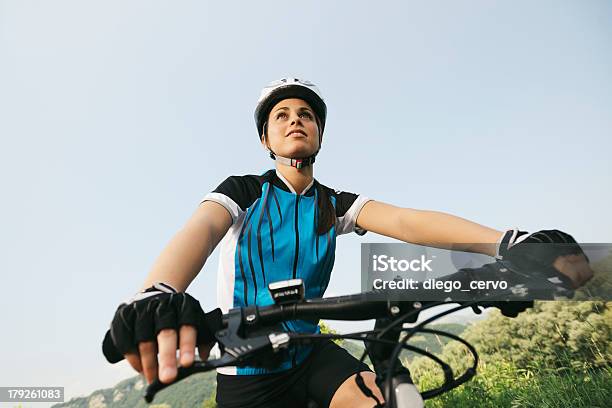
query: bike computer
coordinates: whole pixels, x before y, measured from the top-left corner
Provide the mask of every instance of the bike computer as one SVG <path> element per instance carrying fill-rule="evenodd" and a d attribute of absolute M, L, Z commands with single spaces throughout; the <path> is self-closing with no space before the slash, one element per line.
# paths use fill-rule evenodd
<path fill-rule="evenodd" d="M 277 305 L 295 303 L 304 299 L 304 285 L 302 279 L 292 279 L 274 282 L 273 282 L 268 285 L 269 290 L 272 298 Z"/>

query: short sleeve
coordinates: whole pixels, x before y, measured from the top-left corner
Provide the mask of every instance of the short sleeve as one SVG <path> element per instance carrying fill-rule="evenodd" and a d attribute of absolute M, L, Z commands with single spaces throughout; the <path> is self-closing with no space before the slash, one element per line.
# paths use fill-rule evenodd
<path fill-rule="evenodd" d="M 356 221 L 359 214 L 364 205 L 369 201 L 372 201 L 368 197 L 348 192 L 336 191 L 336 231 L 338 235 L 346 234 L 351 232 L 355 232 L 359 235 L 364 235 L 367 231 L 356 226 Z"/>
<path fill-rule="evenodd" d="M 235 222 L 244 211 L 260 196 L 261 192 L 260 183 L 257 176 L 246 175 L 248 176 L 230 176 L 225 180 L 211 192 L 205 195 L 200 204 L 206 201 L 212 201 L 222 205 L 230 214 L 232 218 L 232 222 Z"/>

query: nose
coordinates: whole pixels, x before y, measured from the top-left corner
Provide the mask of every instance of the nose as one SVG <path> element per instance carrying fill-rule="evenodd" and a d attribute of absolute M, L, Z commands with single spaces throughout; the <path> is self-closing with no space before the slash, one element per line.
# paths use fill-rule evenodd
<path fill-rule="evenodd" d="M 291 125 L 294 125 L 298 123 L 300 124 L 302 123 L 298 113 L 294 112 L 291 117 Z"/>

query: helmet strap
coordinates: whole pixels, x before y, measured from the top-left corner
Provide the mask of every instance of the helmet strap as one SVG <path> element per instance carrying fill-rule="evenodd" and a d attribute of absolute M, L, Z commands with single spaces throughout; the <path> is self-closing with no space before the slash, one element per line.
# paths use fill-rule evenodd
<path fill-rule="evenodd" d="M 288 158 L 276 155 L 269 149 L 270 157 L 278 163 L 284 165 L 297 168 L 297 169 L 301 169 L 307 166 L 312 165 L 315 161 L 316 153 L 313 155 L 306 158 Z"/>

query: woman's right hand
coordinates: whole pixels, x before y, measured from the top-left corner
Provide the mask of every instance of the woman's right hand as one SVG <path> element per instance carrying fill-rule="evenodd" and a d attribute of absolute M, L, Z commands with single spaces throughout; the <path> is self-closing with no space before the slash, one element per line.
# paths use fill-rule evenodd
<path fill-rule="evenodd" d="M 120 305 L 103 342 L 103 352 L 109 362 L 115 363 L 125 358 L 135 370 L 144 375 L 149 384 L 158 377 L 164 383 L 172 382 L 176 378 L 177 370 L 176 349 L 180 349 L 179 360 L 180 366 L 190 366 L 194 360 L 196 345 L 198 348 L 200 357 L 205 360 L 215 342 L 214 333 L 221 327 L 221 311 L 217 309 L 205 314 L 197 300 L 186 293 L 179 293 L 169 285 L 157 282 L 150 288 L 136 295 L 129 301 Z"/>
<path fill-rule="evenodd" d="M 170 329 L 162 329 L 154 341 L 139 342 L 137 351 L 126 353 L 124 356 L 131 366 L 140 373 L 143 374 L 148 383 L 153 382 L 158 377 L 162 383 L 170 383 L 176 378 L 177 372 L 177 359 L 176 354 L 177 342 L 180 342 L 179 347 L 179 362 L 180 366 L 187 367 L 194 363 L 197 333 L 195 327 L 188 325 L 184 325 L 180 327 L 178 335 L 176 330 Z M 201 360 L 207 360 L 211 347 L 206 345 L 199 345 L 198 349 Z"/>

